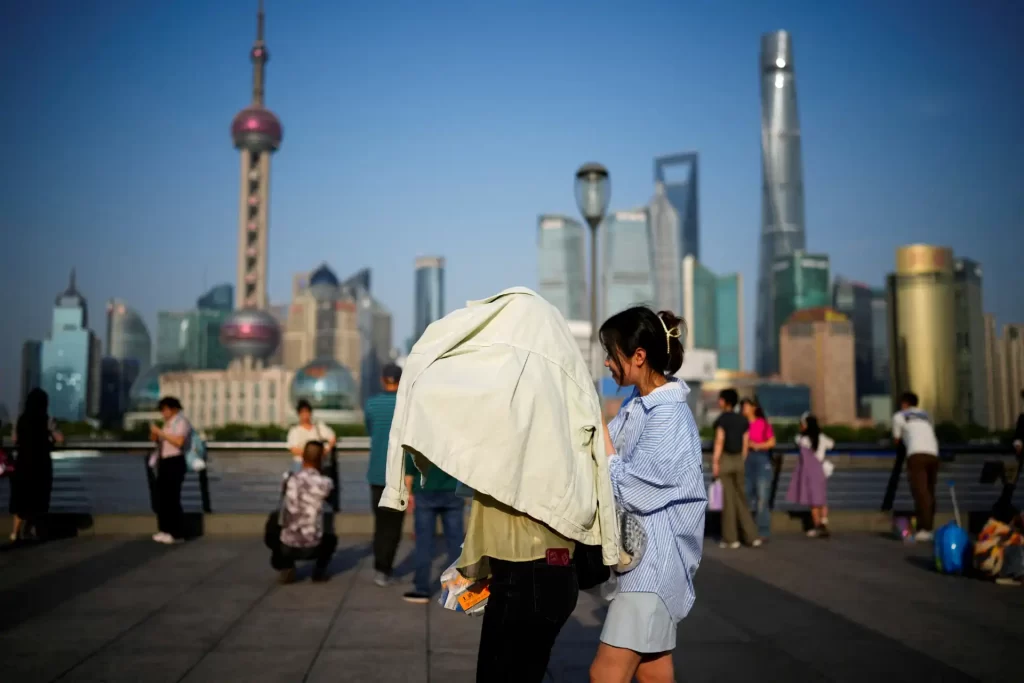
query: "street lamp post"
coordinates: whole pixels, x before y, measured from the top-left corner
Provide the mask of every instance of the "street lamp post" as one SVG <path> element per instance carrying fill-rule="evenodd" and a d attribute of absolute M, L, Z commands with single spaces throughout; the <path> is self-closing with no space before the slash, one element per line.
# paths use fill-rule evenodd
<path fill-rule="evenodd" d="M 599 389 L 600 376 L 598 346 L 598 269 L 597 230 L 606 213 L 610 198 L 610 179 L 608 171 L 603 165 L 591 162 L 583 164 L 575 173 L 575 195 L 579 211 L 590 227 L 591 238 L 590 317 L 591 324 L 590 345 L 590 366 L 595 385 Z"/>

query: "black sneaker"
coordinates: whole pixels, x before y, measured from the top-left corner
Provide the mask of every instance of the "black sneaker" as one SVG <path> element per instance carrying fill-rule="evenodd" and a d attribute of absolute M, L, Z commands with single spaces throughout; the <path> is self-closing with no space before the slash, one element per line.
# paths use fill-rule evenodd
<path fill-rule="evenodd" d="M 328 581 L 329 576 L 325 570 L 317 570 L 315 569 L 312 574 L 312 581 L 315 583 L 322 583 Z"/>
<path fill-rule="evenodd" d="M 417 591 L 406 592 L 403 596 L 404 601 L 414 604 L 426 604 L 430 602 L 430 597 L 428 594 Z"/>
<path fill-rule="evenodd" d="M 284 585 L 290 584 L 294 582 L 296 577 L 296 572 L 294 568 L 289 569 L 281 570 L 278 576 L 278 583 Z"/>
<path fill-rule="evenodd" d="M 825 539 L 830 538 L 831 534 L 827 526 L 823 525 L 818 528 L 818 532 L 817 537 Z"/>

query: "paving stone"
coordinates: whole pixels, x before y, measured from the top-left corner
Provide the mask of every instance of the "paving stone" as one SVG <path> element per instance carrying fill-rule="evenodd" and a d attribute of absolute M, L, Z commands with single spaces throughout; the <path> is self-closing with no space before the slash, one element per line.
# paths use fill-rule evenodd
<path fill-rule="evenodd" d="M 173 652 L 156 652 L 140 654 L 101 654 L 89 659 L 73 669 L 61 681 L 71 683 L 127 683 L 131 682 L 160 683 L 176 683 L 193 666 L 201 659 L 202 654 L 198 652 L 189 653 Z"/>
<path fill-rule="evenodd" d="M 227 681 L 243 681 L 247 683 L 295 683 L 303 680 L 316 654 L 315 650 L 298 651 L 268 647 L 265 651 L 240 653 L 224 652 L 213 652 L 208 654 L 182 679 L 182 683 L 223 683 Z"/>
<path fill-rule="evenodd" d="M 428 679 L 426 656 L 413 656 L 408 653 L 399 653 L 384 649 L 374 649 L 361 651 L 348 649 L 343 650 L 325 649 L 318 655 L 306 683 L 336 683 L 340 681 L 386 683 L 426 683 Z M 431 678 L 444 683 L 463 683 L 457 679 Z"/>

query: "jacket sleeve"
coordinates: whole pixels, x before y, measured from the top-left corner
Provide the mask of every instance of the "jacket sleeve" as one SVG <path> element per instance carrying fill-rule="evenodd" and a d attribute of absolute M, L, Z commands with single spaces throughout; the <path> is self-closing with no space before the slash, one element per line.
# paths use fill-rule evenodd
<path fill-rule="evenodd" d="M 671 411 L 662 415 L 652 414 L 635 448 L 629 453 L 616 455 L 609 459 L 609 468 L 616 501 L 623 510 L 642 515 L 651 514 L 674 504 L 693 502 L 706 503 L 706 493 L 703 484 L 703 475 L 699 464 L 701 447 L 699 435 L 680 429 Z M 690 457 L 694 451 L 698 454 L 692 463 Z"/>

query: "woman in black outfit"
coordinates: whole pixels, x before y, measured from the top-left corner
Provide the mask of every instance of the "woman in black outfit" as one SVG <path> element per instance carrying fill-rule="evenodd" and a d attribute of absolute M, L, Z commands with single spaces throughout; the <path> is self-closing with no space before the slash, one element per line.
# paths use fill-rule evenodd
<path fill-rule="evenodd" d="M 48 513 L 52 488 L 53 472 L 51 453 L 54 444 L 63 442 L 63 437 L 56 429 L 48 414 L 48 394 L 39 388 L 32 390 L 26 398 L 24 411 L 15 425 L 14 436 L 16 454 L 15 467 L 11 480 L 10 512 L 15 517 L 11 540 L 16 541 L 22 538 L 38 538 L 40 524 Z"/>

